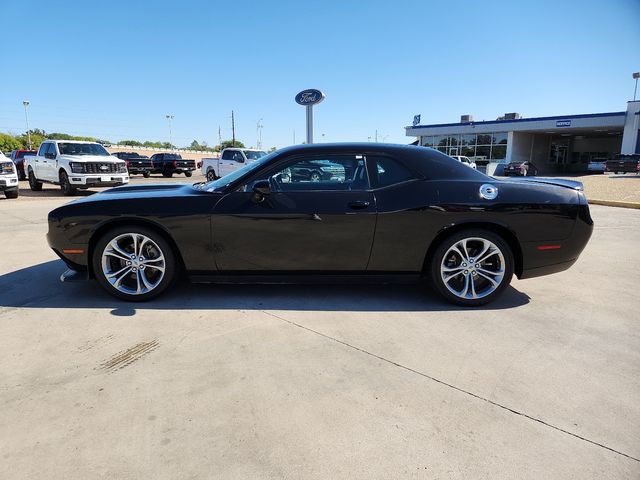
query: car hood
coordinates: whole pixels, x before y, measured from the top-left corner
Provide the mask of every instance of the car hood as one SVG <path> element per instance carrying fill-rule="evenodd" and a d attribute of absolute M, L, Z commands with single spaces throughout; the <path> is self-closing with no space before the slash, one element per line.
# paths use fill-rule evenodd
<path fill-rule="evenodd" d="M 114 156 L 92 155 L 66 155 L 60 155 L 59 158 L 63 158 L 69 161 L 78 162 L 99 162 L 103 163 L 116 162 L 121 162 L 123 161 Z"/>
<path fill-rule="evenodd" d="M 190 184 L 150 184 L 146 185 L 131 185 L 112 188 L 74 201 L 73 204 L 128 200 L 143 198 L 148 199 L 171 198 L 183 197 L 206 194 L 208 193 L 197 190 Z"/>

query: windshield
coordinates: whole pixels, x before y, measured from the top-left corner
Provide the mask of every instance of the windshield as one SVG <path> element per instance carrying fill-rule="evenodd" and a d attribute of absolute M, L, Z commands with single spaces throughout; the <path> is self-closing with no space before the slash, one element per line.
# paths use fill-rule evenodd
<path fill-rule="evenodd" d="M 250 173 L 259 169 L 277 155 L 277 151 L 264 155 L 254 162 L 248 163 L 242 167 L 216 180 L 199 184 L 193 184 L 196 188 L 208 191 L 210 192 L 221 189 L 233 182 Z"/>
<path fill-rule="evenodd" d="M 58 147 L 61 155 L 87 155 L 108 156 L 110 155 L 107 151 L 103 146 L 99 144 L 89 143 L 68 143 L 58 143 Z"/>
<path fill-rule="evenodd" d="M 267 155 L 267 153 L 263 151 L 247 151 L 245 150 L 244 152 L 248 160 L 256 160 L 266 155 Z"/>

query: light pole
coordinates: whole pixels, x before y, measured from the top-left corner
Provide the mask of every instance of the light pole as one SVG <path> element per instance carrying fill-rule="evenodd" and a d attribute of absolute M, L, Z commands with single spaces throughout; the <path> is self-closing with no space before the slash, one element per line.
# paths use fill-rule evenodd
<path fill-rule="evenodd" d="M 28 115 L 28 107 L 30 103 L 30 102 L 26 100 L 22 102 L 25 110 L 25 115 L 27 132 L 28 142 L 28 149 L 31 150 L 31 142 L 30 131 Z"/>
<path fill-rule="evenodd" d="M 638 82 L 639 77 L 640 79 L 640 72 L 636 72 L 632 74 L 632 76 L 635 80 L 635 84 L 633 101 L 636 101 L 636 97 Z"/>
<path fill-rule="evenodd" d="M 169 130 L 170 142 L 169 142 L 172 149 L 173 149 L 172 138 L 172 121 L 174 117 L 174 115 L 167 114 L 165 117 L 168 119 L 169 125 Z"/>
<path fill-rule="evenodd" d="M 262 122 L 262 118 L 257 122 L 256 126 L 257 132 L 257 137 L 256 148 L 258 149 L 262 149 L 262 140 L 261 133 L 263 126 Z"/>

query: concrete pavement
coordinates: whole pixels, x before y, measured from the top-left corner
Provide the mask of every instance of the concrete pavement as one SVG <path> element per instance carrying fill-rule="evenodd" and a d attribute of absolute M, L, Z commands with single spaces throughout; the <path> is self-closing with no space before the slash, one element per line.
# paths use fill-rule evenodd
<path fill-rule="evenodd" d="M 637 283 L 640 262 L 635 252 L 640 241 L 640 211 L 592 206 L 596 232 L 579 261 L 569 271 L 547 277 L 515 282 L 500 301 L 480 310 L 459 309 L 442 303 L 423 286 L 214 286 L 181 284 L 173 293 L 148 304 L 128 304 L 109 297 L 94 284 L 62 284 L 57 280 L 64 266 L 46 246 L 46 212 L 68 200 L 52 196 L 0 202 L 0 238 L 4 249 L 0 270 L 0 478 L 227 478 L 639 478 L 640 474 L 640 347 Z"/>

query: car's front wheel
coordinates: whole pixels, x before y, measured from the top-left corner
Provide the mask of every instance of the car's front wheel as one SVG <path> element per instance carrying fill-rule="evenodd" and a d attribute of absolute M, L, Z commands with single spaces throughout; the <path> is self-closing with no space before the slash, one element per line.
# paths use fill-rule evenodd
<path fill-rule="evenodd" d="M 144 171 L 143 173 L 143 177 L 145 178 L 149 178 L 150 176 L 150 172 L 148 171 Z"/>
<path fill-rule="evenodd" d="M 13 190 L 5 190 L 4 193 L 6 198 L 9 199 L 15 199 L 19 197 L 19 189 L 17 188 Z"/>
<path fill-rule="evenodd" d="M 176 278 L 177 266 L 176 257 L 168 241 L 154 230 L 139 226 L 132 225 L 113 229 L 108 232 L 99 239 L 94 249 L 92 261 L 93 270 L 96 278 L 102 287 L 110 294 L 121 299 L 131 301 L 144 301 L 158 296 L 170 286 Z"/>
<path fill-rule="evenodd" d="M 186 177 L 192 177 L 192 172 L 190 171 L 185 171 L 184 173 Z"/>
<path fill-rule="evenodd" d="M 66 172 L 62 170 L 59 175 L 59 179 L 60 187 L 64 196 L 72 196 L 77 193 L 77 189 L 71 185 L 70 181 Z"/>
<path fill-rule="evenodd" d="M 459 305 L 468 306 L 478 306 L 486 304 L 497 298 L 510 283 L 514 270 L 514 259 L 511 250 L 506 242 L 498 235 L 490 231 L 479 229 L 469 229 L 457 233 L 448 237 L 438 245 L 432 257 L 430 267 L 430 275 L 432 283 L 436 291 L 449 302 Z"/>

